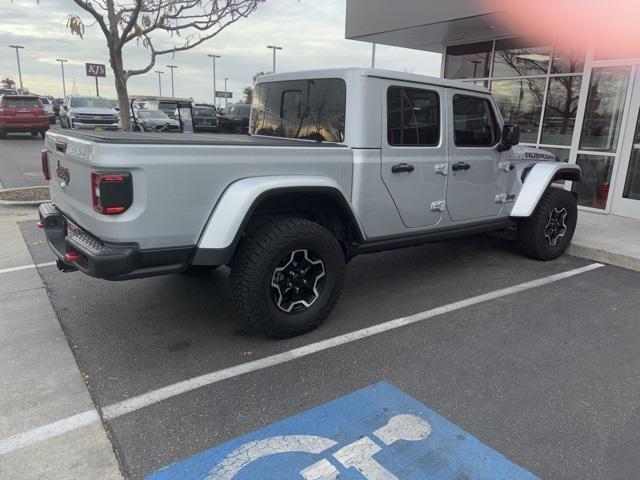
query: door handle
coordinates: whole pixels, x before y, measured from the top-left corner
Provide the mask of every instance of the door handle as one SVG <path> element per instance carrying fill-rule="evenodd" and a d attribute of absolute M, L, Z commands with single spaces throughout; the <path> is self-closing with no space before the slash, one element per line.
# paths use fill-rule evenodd
<path fill-rule="evenodd" d="M 467 163 L 463 162 L 459 162 L 452 165 L 452 170 L 454 171 L 458 171 L 462 170 L 466 171 L 470 169 L 471 167 L 471 165 Z"/>
<path fill-rule="evenodd" d="M 391 169 L 392 173 L 401 173 L 405 172 L 410 173 L 414 171 L 414 166 L 406 163 L 400 163 L 402 164 L 393 165 Z"/>

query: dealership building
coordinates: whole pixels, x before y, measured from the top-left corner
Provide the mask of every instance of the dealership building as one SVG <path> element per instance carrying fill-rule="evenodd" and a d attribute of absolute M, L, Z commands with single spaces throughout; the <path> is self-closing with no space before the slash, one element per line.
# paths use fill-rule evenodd
<path fill-rule="evenodd" d="M 561 161 L 576 163 L 583 168 L 583 182 L 566 186 L 577 193 L 580 207 L 585 210 L 640 219 L 640 58 L 611 58 L 598 51 L 597 45 L 575 48 L 564 45 L 544 44 L 528 39 L 536 32 L 519 32 L 518 36 L 502 27 L 496 12 L 489 11 L 473 0 L 347 0 L 346 37 L 354 40 L 442 53 L 441 75 L 446 78 L 483 85 L 491 90 L 506 122 L 520 125 L 521 143 L 553 151 Z"/>

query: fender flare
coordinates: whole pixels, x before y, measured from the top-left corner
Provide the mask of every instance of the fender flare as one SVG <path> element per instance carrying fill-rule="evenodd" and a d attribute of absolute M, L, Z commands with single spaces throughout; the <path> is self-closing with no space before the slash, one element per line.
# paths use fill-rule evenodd
<path fill-rule="evenodd" d="M 578 165 L 565 163 L 553 162 L 536 163 L 528 174 L 519 193 L 510 215 L 512 217 L 523 218 L 530 217 L 537 206 L 542 196 L 551 183 L 555 180 L 563 180 L 581 181 L 581 169 Z"/>
<path fill-rule="evenodd" d="M 199 239 L 197 248 L 192 263 L 196 265 L 216 265 L 226 264 L 230 261 L 245 226 L 254 210 L 263 199 L 269 195 L 287 192 L 312 191 L 325 191 L 339 197 L 347 208 L 360 234 L 362 229 L 351 208 L 342 187 L 334 180 L 328 177 L 305 175 L 284 175 L 282 176 L 267 176 L 247 178 L 232 183 L 224 192 L 217 203 Z"/>

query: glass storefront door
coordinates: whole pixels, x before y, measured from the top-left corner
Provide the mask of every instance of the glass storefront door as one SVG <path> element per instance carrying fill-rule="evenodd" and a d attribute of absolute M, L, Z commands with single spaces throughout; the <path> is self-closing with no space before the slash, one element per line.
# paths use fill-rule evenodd
<path fill-rule="evenodd" d="M 619 162 L 619 167 L 611 212 L 618 215 L 640 219 L 640 66 L 636 66 L 631 96 L 628 119 L 624 134 L 622 147 Z"/>

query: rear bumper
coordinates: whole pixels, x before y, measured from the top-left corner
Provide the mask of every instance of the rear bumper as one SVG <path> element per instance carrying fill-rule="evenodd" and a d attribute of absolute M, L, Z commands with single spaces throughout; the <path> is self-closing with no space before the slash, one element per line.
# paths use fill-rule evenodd
<path fill-rule="evenodd" d="M 49 124 L 47 120 L 45 123 L 9 123 L 0 125 L 0 129 L 4 130 L 8 132 L 27 132 L 45 130 L 49 130 Z"/>
<path fill-rule="evenodd" d="M 104 242 L 88 232 L 77 228 L 53 203 L 48 202 L 40 205 L 39 210 L 40 221 L 48 244 L 57 258 L 58 268 L 65 271 L 79 270 L 88 275 L 98 278 L 115 281 L 149 277 L 181 272 L 186 268 L 193 252 L 193 247 L 183 247 L 172 249 L 150 250 L 140 250 L 136 244 L 128 244 Z M 79 254 L 83 257 L 75 261 L 70 261 L 67 256 L 68 252 Z"/>

